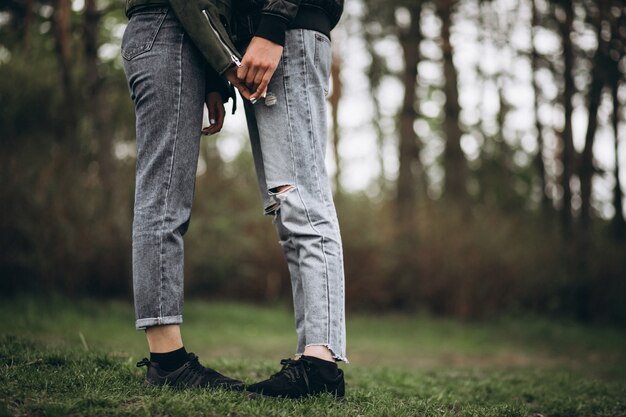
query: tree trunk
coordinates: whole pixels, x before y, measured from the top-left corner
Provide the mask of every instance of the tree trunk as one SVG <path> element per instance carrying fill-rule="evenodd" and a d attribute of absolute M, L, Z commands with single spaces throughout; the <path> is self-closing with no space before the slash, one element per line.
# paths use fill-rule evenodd
<path fill-rule="evenodd" d="M 387 197 L 388 187 L 388 182 L 385 174 L 387 170 L 386 167 L 384 152 L 385 152 L 386 135 L 382 127 L 380 122 L 383 116 L 382 115 L 380 103 L 376 97 L 373 98 L 374 117 L 373 124 L 375 132 L 376 132 L 377 144 L 378 162 L 380 171 L 378 179 L 379 191 L 383 197 Z M 373 90 L 374 95 L 377 90 Z"/>
<path fill-rule="evenodd" d="M 573 171 L 574 147 L 573 148 L 572 116 L 573 110 L 572 99 L 575 92 L 575 88 L 573 76 L 573 63 L 574 55 L 572 42 L 570 36 L 572 31 L 573 17 L 573 7 L 572 0 L 563 0 L 557 9 L 563 11 L 562 15 L 556 14 L 562 42 L 564 69 L 563 77 L 564 79 L 564 90 L 562 94 L 562 99 L 564 110 L 564 127 L 561 133 L 562 145 L 562 152 L 561 159 L 563 167 L 561 177 L 561 183 L 563 194 L 562 200 L 561 215 L 562 227 L 564 236 L 570 237 L 572 233 L 572 206 L 571 208 L 572 194 L 570 184 Z"/>
<path fill-rule="evenodd" d="M 451 11 L 457 0 L 437 0 L 436 5 L 437 13 L 442 22 L 441 33 L 441 44 L 443 55 L 443 61 L 445 81 L 444 91 L 446 96 L 445 108 L 445 117 L 443 127 L 446 138 L 446 144 L 444 156 L 445 182 L 445 195 L 453 197 L 464 197 L 466 193 L 465 185 L 466 175 L 466 161 L 460 145 L 462 132 L 459 125 L 460 107 L 458 101 L 458 91 L 457 72 L 453 62 L 453 53 L 450 41 Z"/>
<path fill-rule="evenodd" d="M 55 0 L 54 11 L 52 17 L 52 24 L 58 60 L 61 74 L 64 102 L 64 127 L 61 135 L 67 139 L 72 138 L 74 133 L 77 122 L 72 70 L 71 35 L 71 5 L 70 0 Z"/>
<path fill-rule="evenodd" d="M 611 86 L 613 109 L 612 125 L 614 133 L 615 173 L 614 171 L 615 183 L 613 193 L 613 201 L 615 212 L 612 222 L 612 228 L 614 236 L 618 241 L 622 241 L 626 240 L 626 221 L 624 217 L 623 206 L 623 200 L 624 196 L 619 177 L 620 172 L 619 149 L 620 142 L 619 131 L 619 124 L 620 106 L 618 94 L 619 84 L 619 73 L 617 70 Z M 617 67 L 617 63 L 613 64 Z"/>
<path fill-rule="evenodd" d="M 104 88 L 104 81 L 100 75 L 98 61 L 99 63 L 98 53 L 99 41 L 98 36 L 101 14 L 98 10 L 96 0 L 86 0 L 84 12 L 83 33 L 85 64 L 85 84 L 87 93 L 85 100 L 87 112 L 91 122 L 92 140 L 96 141 L 94 148 L 97 149 L 98 175 L 103 193 L 107 197 L 102 206 L 105 218 L 113 220 L 115 215 L 111 212 L 116 205 L 116 171 L 113 147 L 113 130 L 110 122 L 111 118 L 111 107 L 106 104 L 106 92 Z"/>
<path fill-rule="evenodd" d="M 383 116 L 381 110 L 381 104 L 378 99 L 377 93 L 378 93 L 382 76 L 385 71 L 385 63 L 376 52 L 374 46 L 374 41 L 378 38 L 366 30 L 363 34 L 366 44 L 367 52 L 371 57 L 372 61 L 368 69 L 367 74 L 370 86 L 372 100 L 373 114 L 372 124 L 376 135 L 377 143 L 377 151 L 378 163 L 380 171 L 378 179 L 379 192 L 383 197 L 387 197 L 388 186 L 388 182 L 385 176 L 386 171 L 386 165 L 384 155 L 384 149 L 386 141 L 386 134 L 383 130 L 381 123 Z"/>
<path fill-rule="evenodd" d="M 622 242 L 626 241 L 626 221 L 624 217 L 624 210 L 623 203 L 624 195 L 619 176 L 620 172 L 620 159 L 619 161 L 620 137 L 619 126 L 622 107 L 620 102 L 618 93 L 620 85 L 620 82 L 624 80 L 624 74 L 620 71 L 619 64 L 625 53 L 626 41 L 626 33 L 619 29 L 626 26 L 626 14 L 622 13 L 620 16 L 610 15 L 612 40 L 610 44 L 612 49 L 609 51 L 610 63 L 608 74 L 608 83 L 611 89 L 611 93 L 613 108 L 612 126 L 614 134 L 614 146 L 615 168 L 614 175 L 615 179 L 615 183 L 613 191 L 613 203 L 615 211 L 611 224 L 614 238 L 618 241 Z M 612 2 L 616 6 L 620 4 L 619 0 Z"/>
<path fill-rule="evenodd" d="M 417 116 L 416 107 L 417 67 L 419 60 L 419 45 L 422 37 L 420 25 L 421 3 L 417 2 L 410 8 L 411 20 L 409 28 L 401 33 L 400 38 L 405 64 L 402 80 L 404 88 L 404 95 L 400 118 L 399 151 L 399 172 L 397 186 L 397 194 L 396 198 L 399 230 L 406 231 L 411 235 L 415 233 L 417 196 L 417 178 L 420 168 L 418 139 L 413 126 Z"/>
<path fill-rule="evenodd" d="M 539 116 L 539 96 L 541 89 L 538 84 L 537 73 L 539 66 L 539 55 L 535 48 L 535 28 L 540 27 L 538 11 L 536 5 L 536 0 L 532 0 L 532 13 L 531 44 L 532 42 L 531 59 L 532 75 L 534 94 L 534 99 L 535 127 L 537 134 L 537 153 L 535 157 L 535 164 L 541 189 L 540 205 L 542 214 L 546 215 L 550 210 L 551 203 L 547 191 L 546 170 L 544 160 L 544 147 L 543 128 Z"/>
<path fill-rule="evenodd" d="M 600 15 L 595 23 L 598 42 L 598 47 L 594 55 L 592 63 L 592 79 L 589 91 L 588 100 L 588 125 L 585 138 L 585 145 L 581 157 L 579 174 L 581 186 L 581 225 L 584 232 L 588 229 L 591 219 L 591 203 L 592 181 L 593 175 L 595 171 L 593 161 L 593 149 L 597 127 L 597 120 L 598 110 L 602 96 L 603 87 L 606 83 L 607 50 L 608 44 L 601 35 L 601 28 L 602 24 L 605 19 L 604 12 L 605 1 L 600 1 L 598 5 Z"/>
<path fill-rule="evenodd" d="M 23 38 L 22 42 L 24 53 L 27 54 L 30 52 L 30 37 L 31 29 L 33 18 L 33 0 L 25 0 L 24 3 L 23 34 Z"/>
<path fill-rule="evenodd" d="M 405 67 L 402 76 L 404 94 L 399 123 L 399 173 L 397 183 L 395 231 L 396 238 L 394 244 L 397 253 L 395 268 L 393 272 L 395 286 L 394 297 L 394 304 L 399 307 L 407 307 L 415 306 L 418 295 L 416 282 L 418 270 L 415 256 L 417 241 L 417 186 L 420 167 L 418 138 L 413 127 L 417 114 L 416 107 L 417 103 L 417 66 L 420 58 L 419 47 L 422 36 L 420 24 L 421 14 L 421 2 L 418 1 L 410 7 L 410 26 L 404 29 L 400 29 L 399 38 L 402 47 Z"/>

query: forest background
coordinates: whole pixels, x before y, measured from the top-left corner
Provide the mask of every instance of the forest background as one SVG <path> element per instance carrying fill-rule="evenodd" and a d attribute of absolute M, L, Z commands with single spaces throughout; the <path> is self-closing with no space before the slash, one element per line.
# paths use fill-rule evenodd
<path fill-rule="evenodd" d="M 620 0 L 390 0 L 346 0 L 344 17 L 333 33 L 334 60 L 328 110 L 330 138 L 326 165 L 332 179 L 344 244 L 348 310 L 422 311 L 469 320 L 504 313 L 525 312 L 623 324 L 626 319 L 626 227 L 622 184 L 626 183 L 625 117 L 626 85 L 626 8 Z M 118 52 L 127 20 L 121 0 L 10 0 L 0 3 L 0 294 L 10 297 L 23 293 L 131 299 L 131 231 L 135 165 L 134 112 Z M 288 274 L 271 220 L 263 215 L 242 111 L 228 116 L 222 134 L 202 139 L 191 227 L 185 237 L 186 296 L 272 304 L 290 300 L 291 293 Z"/>

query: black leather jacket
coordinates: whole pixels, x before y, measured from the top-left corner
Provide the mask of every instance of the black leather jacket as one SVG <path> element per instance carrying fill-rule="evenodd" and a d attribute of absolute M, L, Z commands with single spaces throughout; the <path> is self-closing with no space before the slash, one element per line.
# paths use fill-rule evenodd
<path fill-rule="evenodd" d="M 212 68 L 220 74 L 224 74 L 227 70 L 240 63 L 241 55 L 232 42 L 234 37 L 240 45 L 253 36 L 261 36 L 284 45 L 285 31 L 291 28 L 299 28 L 312 29 L 330 35 L 330 31 L 337 23 L 343 10 L 343 0 L 126 0 L 126 15 L 130 18 L 132 14 L 143 8 L 170 6 L 189 35 Z M 225 82 L 222 78 L 219 84 L 224 86 Z"/>

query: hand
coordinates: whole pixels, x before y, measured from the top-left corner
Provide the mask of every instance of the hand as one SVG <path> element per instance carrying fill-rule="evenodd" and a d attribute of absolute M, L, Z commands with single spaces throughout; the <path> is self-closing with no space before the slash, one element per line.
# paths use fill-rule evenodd
<path fill-rule="evenodd" d="M 202 135 L 212 135 L 222 130 L 223 122 L 224 122 L 225 112 L 221 94 L 218 92 L 209 92 L 206 96 L 205 101 L 208 109 L 210 126 L 206 127 L 202 129 Z"/>
<path fill-rule="evenodd" d="M 267 91 L 267 87 L 278 65 L 283 51 L 283 46 L 261 37 L 253 37 L 242 60 L 241 66 L 237 69 L 237 76 L 248 88 L 252 93 L 250 100 L 254 102 L 265 95 Z"/>
<path fill-rule="evenodd" d="M 244 99 L 250 100 L 251 93 L 248 89 L 237 76 L 237 72 L 238 68 L 234 67 L 227 71 L 224 75 L 227 80 L 238 90 Z"/>

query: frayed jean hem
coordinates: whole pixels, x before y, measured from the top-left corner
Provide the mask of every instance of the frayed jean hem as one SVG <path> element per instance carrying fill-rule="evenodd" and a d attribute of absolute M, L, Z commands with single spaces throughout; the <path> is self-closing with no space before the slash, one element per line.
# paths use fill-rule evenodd
<path fill-rule="evenodd" d="M 349 364 L 349 362 L 346 356 L 337 354 L 336 352 L 329 344 L 325 343 L 313 343 L 311 344 L 307 344 L 305 348 L 307 347 L 314 346 L 323 346 L 329 349 L 335 361 L 344 362 L 345 364 Z M 295 355 L 296 359 L 297 358 L 301 357 L 304 353 L 305 352 L 297 352 Z"/>

